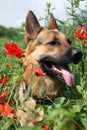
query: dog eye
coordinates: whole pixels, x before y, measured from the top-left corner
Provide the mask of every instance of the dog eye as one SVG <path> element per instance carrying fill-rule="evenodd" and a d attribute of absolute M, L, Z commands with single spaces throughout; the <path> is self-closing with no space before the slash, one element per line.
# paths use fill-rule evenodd
<path fill-rule="evenodd" d="M 58 44 L 58 41 L 56 40 L 53 41 L 48 43 L 48 45 L 55 46 L 59 45 Z"/>

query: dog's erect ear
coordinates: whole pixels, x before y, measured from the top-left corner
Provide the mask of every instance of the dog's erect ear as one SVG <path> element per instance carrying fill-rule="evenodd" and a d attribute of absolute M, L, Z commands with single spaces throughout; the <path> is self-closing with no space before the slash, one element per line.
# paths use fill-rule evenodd
<path fill-rule="evenodd" d="M 27 16 L 26 19 L 26 33 L 27 39 L 34 39 L 40 31 L 42 29 L 36 17 L 32 11 L 29 11 Z"/>
<path fill-rule="evenodd" d="M 59 31 L 59 28 L 54 17 L 52 13 L 50 15 L 50 19 L 48 27 L 48 29 L 58 29 Z"/>

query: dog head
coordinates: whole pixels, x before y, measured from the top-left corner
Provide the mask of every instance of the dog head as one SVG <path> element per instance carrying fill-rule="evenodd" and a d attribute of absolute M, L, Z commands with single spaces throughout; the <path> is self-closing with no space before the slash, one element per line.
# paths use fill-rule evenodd
<path fill-rule="evenodd" d="M 53 95 L 51 96 L 57 95 L 60 93 L 61 87 L 62 89 L 65 83 L 69 86 L 73 86 L 75 81 L 74 76 L 74 75 L 70 70 L 68 66 L 68 64 L 72 63 L 76 64 L 81 60 L 82 54 L 81 50 L 71 45 L 71 41 L 61 32 L 60 31 L 53 14 L 50 15 L 50 21 L 48 25 L 48 28 L 42 28 L 39 23 L 36 17 L 33 13 L 32 11 L 29 11 L 27 16 L 26 19 L 26 33 L 25 37 L 26 37 L 27 46 L 25 55 L 24 64 L 26 67 L 26 69 L 24 75 L 24 79 L 29 86 L 30 80 L 29 70 L 30 68 L 30 64 L 33 64 L 33 67 L 36 68 L 41 68 L 46 74 L 46 76 L 44 76 L 44 80 L 46 89 L 46 93 L 48 96 Z M 40 85 L 38 84 L 39 87 L 36 87 L 35 90 L 35 95 L 39 95 L 38 93 Z"/>

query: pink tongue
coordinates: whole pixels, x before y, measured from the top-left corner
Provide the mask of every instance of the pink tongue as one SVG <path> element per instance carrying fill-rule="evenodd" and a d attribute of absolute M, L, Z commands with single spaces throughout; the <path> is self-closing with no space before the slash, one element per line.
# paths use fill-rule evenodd
<path fill-rule="evenodd" d="M 74 86 L 75 82 L 74 74 L 67 70 L 61 67 L 61 72 L 62 70 L 63 77 L 66 82 L 67 85 L 70 86 Z"/>

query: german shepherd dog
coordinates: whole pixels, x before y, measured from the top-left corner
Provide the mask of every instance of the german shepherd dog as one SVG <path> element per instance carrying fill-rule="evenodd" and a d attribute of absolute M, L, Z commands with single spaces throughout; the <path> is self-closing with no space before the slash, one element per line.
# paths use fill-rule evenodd
<path fill-rule="evenodd" d="M 56 97 L 60 96 L 61 94 L 64 90 L 64 85 L 66 84 L 71 87 L 74 86 L 75 82 L 74 74 L 73 74 L 69 68 L 68 64 L 72 63 L 76 64 L 81 60 L 82 54 L 81 50 L 71 45 L 71 41 L 61 32 L 60 31 L 53 14 L 50 14 L 50 20 L 48 26 L 48 28 L 45 28 L 41 27 L 36 17 L 32 11 L 29 11 L 27 16 L 26 19 L 26 33 L 25 35 L 27 46 L 24 59 L 23 64 L 25 67 L 25 71 L 23 75 L 23 79 L 20 86 L 19 93 L 19 100 L 22 101 L 24 100 L 24 104 L 23 102 L 22 105 L 21 110 L 18 111 L 18 118 L 22 126 L 23 125 L 24 125 L 27 120 L 28 123 L 36 120 L 35 117 L 36 116 L 31 116 L 35 106 L 35 100 L 37 104 L 37 102 L 40 98 L 42 103 L 43 100 L 43 104 L 46 101 L 48 101 L 47 97 L 53 99 Z M 35 69 L 33 68 L 41 68 L 42 71 L 46 73 L 46 75 L 38 81 L 36 85 L 33 87 L 32 87 L 35 82 L 36 82 L 37 79 L 34 75 L 31 79 L 31 69 Z M 31 101 L 31 106 L 29 103 L 30 99 L 28 96 L 26 100 L 23 99 L 27 97 L 26 96 L 27 90 L 30 86 L 33 90 L 33 94 L 34 100 Z M 44 95 L 45 96 L 41 95 L 41 88 L 43 85 L 43 80 L 44 82 L 44 86 L 46 91 Z M 30 105 L 31 113 L 31 114 L 26 112 L 29 105 Z M 30 118 L 32 117 L 33 119 Z M 36 100 L 35 98 L 36 96 Z"/>

